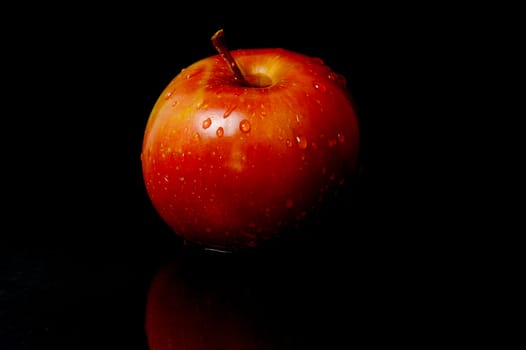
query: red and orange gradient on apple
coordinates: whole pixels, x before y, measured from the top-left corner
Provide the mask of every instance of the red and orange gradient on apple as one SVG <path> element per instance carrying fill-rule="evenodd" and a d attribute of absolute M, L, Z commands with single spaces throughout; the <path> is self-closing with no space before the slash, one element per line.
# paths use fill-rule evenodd
<path fill-rule="evenodd" d="M 181 71 L 166 87 L 153 107 L 145 131 L 141 158 L 146 189 L 156 210 L 173 231 L 188 241 L 214 248 L 229 250 L 258 246 L 261 242 L 279 237 L 286 231 L 304 222 L 352 180 L 357 170 L 360 140 L 358 117 L 344 77 L 335 72 L 320 59 L 280 48 L 262 48 L 227 50 L 225 44 L 222 29 L 211 38 L 219 54 L 199 60 Z"/>

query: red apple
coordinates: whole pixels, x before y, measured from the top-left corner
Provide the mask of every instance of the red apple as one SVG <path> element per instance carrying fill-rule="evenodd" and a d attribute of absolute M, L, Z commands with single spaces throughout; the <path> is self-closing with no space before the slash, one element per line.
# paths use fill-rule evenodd
<path fill-rule="evenodd" d="M 145 129 L 141 159 L 146 190 L 156 210 L 173 231 L 188 241 L 207 247 L 231 250 L 257 246 L 263 241 L 277 239 L 308 220 L 322 207 L 331 202 L 336 194 L 353 181 L 357 169 L 359 149 L 359 125 L 355 107 L 344 77 L 335 72 L 320 59 L 280 48 L 263 48 L 228 50 L 224 44 L 223 31 L 219 30 L 211 39 L 219 54 L 199 60 L 181 71 L 166 87 L 154 105 Z"/>

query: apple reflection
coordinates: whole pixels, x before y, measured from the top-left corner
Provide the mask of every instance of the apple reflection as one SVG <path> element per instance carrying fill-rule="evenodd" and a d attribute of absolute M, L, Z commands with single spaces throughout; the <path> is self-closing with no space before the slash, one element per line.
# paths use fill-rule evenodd
<path fill-rule="evenodd" d="M 339 302 L 336 310 L 333 300 L 338 294 L 327 281 L 318 279 L 322 274 L 313 269 L 314 265 L 301 258 L 290 259 L 279 255 L 249 256 L 238 253 L 225 253 L 185 248 L 160 268 L 152 279 L 147 299 L 145 327 L 150 350 L 185 349 L 217 349 L 302 349 L 316 345 L 326 348 L 331 342 L 340 343 L 345 322 L 340 321 L 339 313 L 344 313 L 343 304 Z"/>

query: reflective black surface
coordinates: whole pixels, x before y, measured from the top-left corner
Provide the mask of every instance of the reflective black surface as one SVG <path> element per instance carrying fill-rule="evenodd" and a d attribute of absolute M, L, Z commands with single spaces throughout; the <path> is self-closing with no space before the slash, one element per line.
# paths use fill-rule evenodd
<path fill-rule="evenodd" d="M 418 81 L 427 74 L 429 66 L 415 66 L 425 46 L 413 37 L 413 27 L 389 11 L 374 9 L 305 8 L 305 12 L 288 14 L 277 9 L 259 14 L 234 15 L 227 12 L 157 8 L 153 6 L 128 12 L 94 8 L 69 11 L 34 22 L 23 16 L 18 23 L 31 29 L 5 40 L 6 95 L 2 129 L 4 204 L 0 248 L 0 349 L 148 349 L 145 321 L 150 282 L 165 270 L 190 293 L 197 293 L 197 304 L 212 302 L 211 324 L 224 312 L 230 317 L 224 332 L 246 327 L 263 348 L 350 348 L 364 344 L 404 345 L 435 338 L 437 311 L 449 304 L 437 268 L 448 259 L 437 253 L 443 245 L 444 222 L 436 218 L 427 200 L 441 190 L 424 180 L 430 155 L 421 141 L 433 134 L 422 115 L 429 110 Z M 189 247 L 171 233 L 153 210 L 144 190 L 139 157 L 144 127 L 151 109 L 160 92 L 173 76 L 195 60 L 215 53 L 209 39 L 222 26 L 232 48 L 280 46 L 322 58 L 345 77 L 357 103 L 362 129 L 362 171 L 355 195 L 334 212 L 329 224 L 320 224 L 301 242 L 275 247 L 247 256 L 226 256 Z"/>

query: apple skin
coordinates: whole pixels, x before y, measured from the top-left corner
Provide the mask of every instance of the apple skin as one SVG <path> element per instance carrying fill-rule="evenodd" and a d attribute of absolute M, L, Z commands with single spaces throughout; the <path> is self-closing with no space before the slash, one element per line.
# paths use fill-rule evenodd
<path fill-rule="evenodd" d="M 357 172 L 360 140 L 359 123 L 354 103 L 343 76 L 335 72 L 320 59 L 280 48 L 232 49 L 232 54 L 251 86 L 240 84 L 219 54 L 199 60 L 184 69 L 166 86 L 153 107 L 145 129 L 141 158 L 144 179 L 147 192 L 156 210 L 173 231 L 187 240 L 204 246 L 233 251 L 239 249 L 257 246 L 261 243 L 278 237 L 309 220 L 315 213 L 351 183 Z"/>

